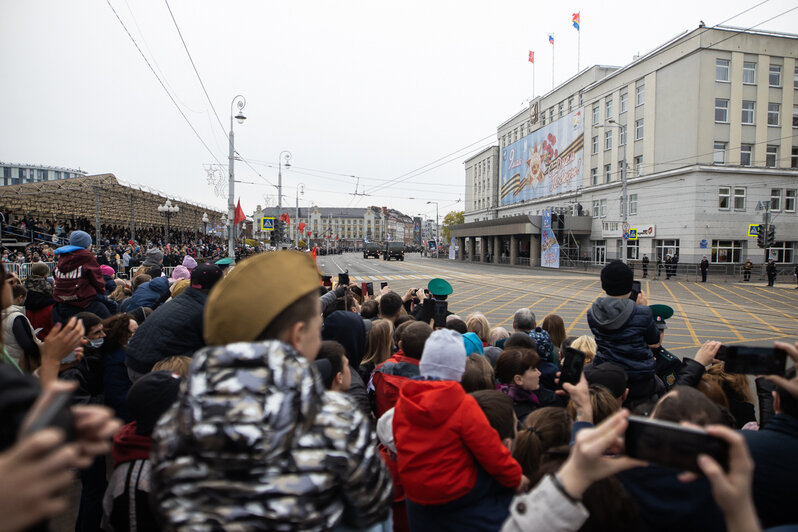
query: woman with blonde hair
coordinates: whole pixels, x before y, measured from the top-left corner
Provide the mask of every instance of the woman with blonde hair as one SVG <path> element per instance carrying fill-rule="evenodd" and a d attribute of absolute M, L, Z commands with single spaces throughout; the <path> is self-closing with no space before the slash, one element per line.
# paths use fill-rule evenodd
<path fill-rule="evenodd" d="M 375 368 L 393 355 L 393 335 L 394 329 L 393 324 L 390 320 L 384 319 L 377 319 L 373 323 L 371 328 L 366 335 L 365 355 L 358 370 L 366 384 Z"/>
<path fill-rule="evenodd" d="M 466 317 L 466 324 L 468 332 L 474 332 L 482 342 L 484 347 L 488 346 L 488 342 L 491 328 L 490 324 L 486 317 L 481 312 L 475 312 Z"/>
<path fill-rule="evenodd" d="M 577 349 L 585 353 L 585 364 L 591 364 L 598 348 L 595 340 L 592 336 L 584 335 L 577 338 L 571 345 L 572 348 Z"/>

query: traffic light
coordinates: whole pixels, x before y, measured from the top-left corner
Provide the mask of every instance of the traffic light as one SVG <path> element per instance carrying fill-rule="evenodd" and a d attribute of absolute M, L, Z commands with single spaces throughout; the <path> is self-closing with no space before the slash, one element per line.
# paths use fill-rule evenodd
<path fill-rule="evenodd" d="M 760 224 L 759 226 L 758 224 L 757 239 L 757 245 L 760 249 L 766 247 L 766 238 L 764 225 Z"/>
<path fill-rule="evenodd" d="M 769 225 L 768 228 L 766 242 L 768 248 L 773 247 L 775 244 L 775 226 L 773 225 Z"/>
<path fill-rule="evenodd" d="M 275 220 L 274 233 L 274 239 L 277 244 L 282 243 L 284 236 L 284 226 L 285 222 L 282 220 Z"/>

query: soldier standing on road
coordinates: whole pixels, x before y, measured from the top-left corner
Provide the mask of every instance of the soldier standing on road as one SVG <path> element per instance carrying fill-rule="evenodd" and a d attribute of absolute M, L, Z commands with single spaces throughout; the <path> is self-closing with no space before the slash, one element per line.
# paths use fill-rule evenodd
<path fill-rule="evenodd" d="M 766 267 L 766 271 L 768 280 L 768 286 L 773 287 L 776 279 L 777 272 L 775 263 L 773 259 L 769 259 Z"/>
<path fill-rule="evenodd" d="M 671 274 L 674 278 L 677 274 L 677 270 L 679 261 L 679 255 L 677 250 L 672 258 L 672 274 Z"/>
<path fill-rule="evenodd" d="M 747 258 L 745 263 L 744 264 L 743 268 L 744 278 L 744 282 L 749 282 L 750 280 L 751 274 L 753 267 L 753 265 L 750 259 L 751 258 Z"/>
<path fill-rule="evenodd" d="M 658 255 L 656 264 L 657 270 L 657 278 L 660 278 L 663 267 L 663 263 L 661 255 Z"/>
<path fill-rule="evenodd" d="M 703 256 L 703 258 L 701 262 L 700 263 L 700 267 L 701 275 L 702 279 L 701 282 L 706 282 L 707 275 L 707 271 L 709 266 L 709 262 L 707 258 L 707 256 Z"/>
<path fill-rule="evenodd" d="M 672 268 L 673 268 L 672 264 L 672 259 L 670 255 L 666 255 L 665 262 L 666 280 L 669 280 L 672 274 Z"/>
<path fill-rule="evenodd" d="M 647 272 L 649 263 L 649 259 L 646 254 L 643 254 L 642 263 L 643 278 L 647 278 Z"/>

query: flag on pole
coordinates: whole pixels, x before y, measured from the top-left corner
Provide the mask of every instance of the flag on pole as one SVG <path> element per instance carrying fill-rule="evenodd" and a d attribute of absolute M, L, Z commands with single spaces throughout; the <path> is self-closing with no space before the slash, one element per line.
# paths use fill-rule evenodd
<path fill-rule="evenodd" d="M 241 208 L 240 201 L 240 197 L 237 204 L 237 205 L 235 209 L 234 218 L 234 225 L 236 225 L 244 221 L 246 217 L 245 216 L 243 209 Z"/>
<path fill-rule="evenodd" d="M 534 63 L 534 53 L 533 51 L 529 51 L 529 55 L 528 60 L 530 63 Z"/>
<path fill-rule="evenodd" d="M 548 38 L 549 42 L 553 47 L 554 44 L 554 39 L 553 35 L 549 34 Z"/>
<path fill-rule="evenodd" d="M 578 12 L 572 14 L 572 23 L 574 27 L 578 31 L 580 31 L 580 12 Z"/>

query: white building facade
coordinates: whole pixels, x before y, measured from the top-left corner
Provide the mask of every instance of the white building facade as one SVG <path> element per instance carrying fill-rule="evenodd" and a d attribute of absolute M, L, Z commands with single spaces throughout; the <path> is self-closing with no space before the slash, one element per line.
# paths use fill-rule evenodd
<path fill-rule="evenodd" d="M 87 172 L 79 169 L 75 169 L 59 167 L 13 163 L 0 162 L 0 185 L 6 186 L 11 185 L 17 185 L 38 182 L 51 181 L 86 176 Z"/>

